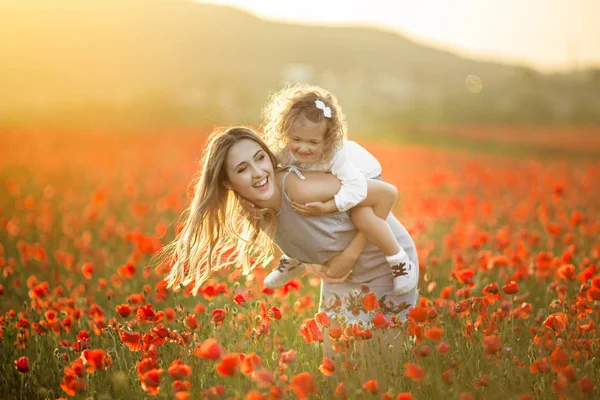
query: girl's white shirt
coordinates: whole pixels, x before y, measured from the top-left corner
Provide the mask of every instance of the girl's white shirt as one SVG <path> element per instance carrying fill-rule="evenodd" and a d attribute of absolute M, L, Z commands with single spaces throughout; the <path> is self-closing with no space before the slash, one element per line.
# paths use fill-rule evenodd
<path fill-rule="evenodd" d="M 341 187 L 334 199 L 338 211 L 344 212 L 352 208 L 364 200 L 367 195 L 367 178 L 378 178 L 381 174 L 381 166 L 377 159 L 359 144 L 353 141 L 344 141 L 343 145 L 333 156 L 330 161 L 324 163 L 312 164 L 299 163 L 286 147 L 282 153 L 277 155 L 279 161 L 283 167 L 294 166 L 304 170 L 329 172 L 336 176 L 341 182 Z"/>

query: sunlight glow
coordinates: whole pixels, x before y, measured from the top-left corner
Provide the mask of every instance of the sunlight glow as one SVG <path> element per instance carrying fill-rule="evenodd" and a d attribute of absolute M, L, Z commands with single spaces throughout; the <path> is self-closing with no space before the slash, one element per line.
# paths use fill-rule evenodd
<path fill-rule="evenodd" d="M 351 0 L 305 0 L 301 2 L 285 0 L 209 0 L 210 3 L 232 5 L 246 10 L 264 18 L 307 24 L 353 24 L 373 26 L 396 31 L 405 34 L 418 42 L 450 50 L 474 58 L 523 64 L 543 70 L 564 70 L 596 65 L 600 67 L 600 47 L 597 40 L 600 36 L 600 25 L 595 22 L 600 16 L 600 1 L 594 0 L 451 0 L 423 0 L 418 2 L 409 0 L 386 1 L 382 0 L 361 1 Z"/>

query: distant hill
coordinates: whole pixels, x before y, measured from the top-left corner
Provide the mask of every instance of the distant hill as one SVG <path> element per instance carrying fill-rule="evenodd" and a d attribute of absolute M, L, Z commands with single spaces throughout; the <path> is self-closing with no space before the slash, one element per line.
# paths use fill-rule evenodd
<path fill-rule="evenodd" d="M 50 2 L 41 0 L 3 0 L 0 9 L 0 121 L 69 121 L 75 123 L 184 124 L 258 122 L 260 107 L 283 80 L 306 80 L 323 86 L 337 94 L 351 124 L 361 127 L 405 121 L 529 121 L 600 122 L 600 71 L 591 70 L 569 75 L 543 75 L 522 67 L 475 61 L 418 44 L 398 34 L 369 28 L 304 26 L 266 21 L 234 8 L 185 1 L 131 0 L 59 0 Z"/>

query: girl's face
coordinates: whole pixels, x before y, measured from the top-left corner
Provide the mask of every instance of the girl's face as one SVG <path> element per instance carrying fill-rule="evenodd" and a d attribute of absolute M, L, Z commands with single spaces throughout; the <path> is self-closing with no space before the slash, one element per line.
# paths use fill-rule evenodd
<path fill-rule="evenodd" d="M 241 196 L 256 204 L 260 204 L 270 200 L 274 196 L 275 192 L 274 168 L 268 155 L 258 143 L 249 139 L 242 139 L 233 145 L 229 150 L 227 155 L 226 164 L 227 179 L 224 184 L 234 190 Z"/>
<path fill-rule="evenodd" d="M 327 121 L 315 122 L 311 121 L 303 116 L 299 116 L 291 126 L 287 133 L 287 148 L 297 161 L 304 164 L 311 164 L 319 161 L 324 149 L 324 136 L 327 129 Z"/>

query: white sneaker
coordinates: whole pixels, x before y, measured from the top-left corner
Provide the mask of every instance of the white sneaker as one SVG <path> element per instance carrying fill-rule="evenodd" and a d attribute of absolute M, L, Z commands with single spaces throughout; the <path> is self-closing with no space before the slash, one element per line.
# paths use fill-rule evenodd
<path fill-rule="evenodd" d="M 385 257 L 391 268 L 393 277 L 394 293 L 399 296 L 408 293 L 418 285 L 417 266 L 410 260 L 406 252 L 402 249 L 395 255 Z"/>
<path fill-rule="evenodd" d="M 415 265 L 412 261 L 406 261 L 391 266 L 392 273 L 393 277 L 393 281 L 394 291 L 395 295 L 400 296 L 409 292 L 414 289 L 417 285 L 418 281 L 417 274 L 417 269 Z"/>
<path fill-rule="evenodd" d="M 284 256 L 280 258 L 279 264 L 264 280 L 264 286 L 271 289 L 275 289 L 280 287 L 290 280 L 300 275 L 306 271 L 307 265 L 296 260 Z"/>

